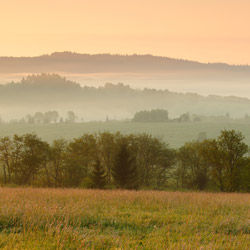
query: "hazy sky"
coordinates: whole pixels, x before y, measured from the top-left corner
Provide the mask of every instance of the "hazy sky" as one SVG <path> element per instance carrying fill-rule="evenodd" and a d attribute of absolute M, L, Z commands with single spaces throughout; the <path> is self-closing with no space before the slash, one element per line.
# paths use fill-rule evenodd
<path fill-rule="evenodd" d="M 50 53 L 56 51 L 72 51 L 82 53 L 150 54 L 197 60 L 204 62 L 214 62 L 221 61 L 236 64 L 250 64 L 250 0 L 0 0 L 0 56 L 20 56 L 27 55 L 31 56 Z"/>

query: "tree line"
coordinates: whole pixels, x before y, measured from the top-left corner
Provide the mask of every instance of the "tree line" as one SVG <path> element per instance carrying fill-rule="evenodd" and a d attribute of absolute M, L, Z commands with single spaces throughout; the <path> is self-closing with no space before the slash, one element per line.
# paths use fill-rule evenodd
<path fill-rule="evenodd" d="M 132 122 L 179 122 L 202 121 L 200 117 L 201 116 L 195 115 L 192 118 L 189 112 L 181 114 L 180 116 L 176 118 L 170 119 L 169 116 L 168 110 L 162 109 L 153 109 L 151 110 L 145 110 L 139 111 L 135 113 L 133 119 L 132 117 Z"/>
<path fill-rule="evenodd" d="M 244 137 L 240 132 L 223 130 L 218 138 L 216 139 L 189 142 L 177 150 L 169 148 L 168 144 L 159 139 L 147 134 L 133 134 L 125 135 L 118 132 L 114 133 L 106 132 L 94 134 L 87 134 L 70 141 L 59 139 L 55 140 L 50 144 L 42 140 L 35 134 L 15 135 L 11 137 L 1 137 L 0 145 L 1 182 L 5 185 L 11 185 L 51 187 L 78 187 L 108 189 L 120 188 L 125 189 L 166 189 L 171 188 L 197 190 L 206 190 L 228 192 L 250 191 L 250 157 L 248 156 L 249 148 L 244 142 Z"/>
<path fill-rule="evenodd" d="M 18 124 L 16 123 L 23 124 L 40 124 L 59 123 L 72 123 L 76 122 L 78 118 L 76 114 L 72 111 L 68 111 L 65 118 L 61 117 L 60 116 L 58 112 L 59 111 L 48 111 L 46 112 L 36 112 L 32 115 L 33 114 L 28 114 L 20 119 L 13 119 L 8 122 L 11 124 Z M 4 121 L 0 119 L 0 123 L 4 123 Z"/>
<path fill-rule="evenodd" d="M 191 114 L 188 112 L 181 114 L 177 117 L 173 118 L 171 118 L 170 119 L 168 110 L 164 109 L 153 109 L 149 110 L 143 110 L 136 112 L 131 120 L 133 122 L 174 122 L 178 123 L 187 122 L 200 122 L 204 121 L 215 122 L 219 122 L 223 121 L 226 122 L 240 120 L 249 122 L 250 118 L 250 116 L 247 114 L 243 117 L 235 119 L 231 118 L 229 113 L 228 112 L 224 115 L 214 116 L 208 116 L 195 114 Z"/>

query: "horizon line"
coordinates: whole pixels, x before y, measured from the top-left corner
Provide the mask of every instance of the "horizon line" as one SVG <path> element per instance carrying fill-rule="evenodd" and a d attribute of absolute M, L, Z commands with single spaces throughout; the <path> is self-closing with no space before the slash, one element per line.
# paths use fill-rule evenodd
<path fill-rule="evenodd" d="M 0 58 L 37 58 L 45 56 L 52 56 L 55 54 L 61 54 L 66 53 L 70 54 L 83 55 L 87 55 L 94 56 L 101 55 L 120 56 L 132 56 L 149 56 L 159 58 L 163 58 L 167 59 L 183 61 L 196 63 L 201 64 L 208 64 L 206 65 L 212 64 L 229 65 L 227 66 L 249 67 L 250 65 L 250 64 L 233 64 L 219 61 L 211 62 L 204 62 L 197 60 L 198 61 L 182 58 L 173 57 L 165 56 L 161 56 L 148 53 L 149 54 L 139 54 L 135 53 L 131 54 L 113 53 L 107 53 L 109 52 L 103 53 L 82 53 L 71 51 L 66 51 L 68 50 L 64 51 L 56 51 L 51 53 L 47 53 L 38 55 L 26 56 L 1 56 L 0 54 Z"/>

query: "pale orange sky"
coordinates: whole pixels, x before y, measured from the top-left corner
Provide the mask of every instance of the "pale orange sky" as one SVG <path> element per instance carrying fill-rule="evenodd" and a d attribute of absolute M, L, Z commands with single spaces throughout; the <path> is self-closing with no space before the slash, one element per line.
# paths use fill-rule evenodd
<path fill-rule="evenodd" d="M 150 54 L 195 60 L 206 62 L 225 62 L 235 64 L 250 64 L 250 0 L 125 0 L 0 0 L 0 56 L 31 56 L 51 53 L 57 51 L 72 51 L 82 53 L 89 53 Z"/>

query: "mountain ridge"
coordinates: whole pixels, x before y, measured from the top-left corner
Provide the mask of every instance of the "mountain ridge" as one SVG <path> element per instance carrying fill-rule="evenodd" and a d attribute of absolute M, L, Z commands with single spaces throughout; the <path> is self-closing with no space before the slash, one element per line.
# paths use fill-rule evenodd
<path fill-rule="evenodd" d="M 194 70 L 203 71 L 201 70 L 210 71 L 226 71 L 230 70 L 229 74 L 233 72 L 250 73 L 250 65 L 234 65 L 220 62 L 214 63 L 203 63 L 196 61 L 159 56 L 156 56 L 148 54 L 140 55 L 136 54 L 130 55 L 108 54 L 107 53 L 101 54 L 83 54 L 66 51 L 64 52 L 56 52 L 39 56 L 29 57 L 0 57 L 0 73 L 19 73 L 34 72 L 41 73 L 43 69 L 47 72 L 66 71 L 80 73 L 116 72 L 142 72 L 146 71 L 155 72 L 166 72 L 175 70 L 179 71 Z"/>

